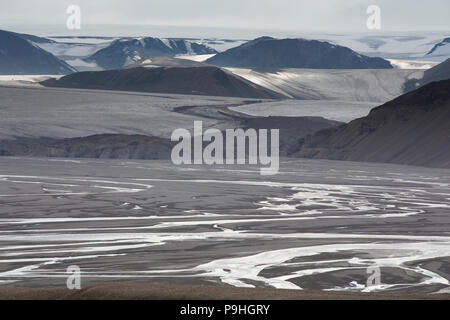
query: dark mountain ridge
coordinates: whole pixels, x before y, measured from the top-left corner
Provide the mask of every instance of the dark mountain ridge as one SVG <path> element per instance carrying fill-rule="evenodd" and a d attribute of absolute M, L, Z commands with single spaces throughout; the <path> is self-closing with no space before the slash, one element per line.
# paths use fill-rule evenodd
<path fill-rule="evenodd" d="M 40 48 L 28 40 L 24 39 L 24 36 L 29 39 L 34 36 L 21 35 L 11 32 L 0 30 L 0 74 L 10 75 L 55 74 L 70 74 L 76 70 L 50 53 Z"/>
<path fill-rule="evenodd" d="M 434 82 L 399 97 L 381 106 L 372 109 L 368 116 L 354 120 L 347 124 L 330 129 L 320 131 L 306 138 L 301 148 L 293 155 L 299 157 L 360 161 L 381 162 L 450 168 L 450 80 Z"/>
<path fill-rule="evenodd" d="M 249 68 L 301 68 L 324 69 L 388 69 L 393 68 L 389 62 L 381 58 L 374 58 L 365 56 L 345 47 L 332 44 L 324 41 L 300 39 L 276 39 L 269 37 L 261 37 L 218 54 L 206 60 L 206 63 L 218 66 Z"/>
<path fill-rule="evenodd" d="M 164 67 L 150 68 L 137 67 L 129 69 L 91 72 L 81 72 L 60 78 L 59 80 L 51 79 L 41 82 L 44 86 L 92 89 L 132 91 L 160 93 L 187 94 L 255 98 L 271 98 L 278 97 L 277 94 L 228 72 L 216 67 L 208 66 L 203 67 L 178 67 L 168 68 Z"/>

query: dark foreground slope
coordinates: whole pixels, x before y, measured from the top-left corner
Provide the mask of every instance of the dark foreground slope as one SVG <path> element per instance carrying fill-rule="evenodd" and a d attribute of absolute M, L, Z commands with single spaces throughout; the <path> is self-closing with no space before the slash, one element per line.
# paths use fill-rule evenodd
<path fill-rule="evenodd" d="M 357 119 L 345 125 L 321 131 L 307 138 L 300 150 L 293 156 L 314 158 L 395 163 L 450 168 L 450 80 L 434 82 L 404 95 L 381 106 L 373 109 L 367 117 Z"/>
<path fill-rule="evenodd" d="M 325 69 L 388 69 L 393 68 L 389 62 L 381 58 L 375 58 L 369 57 L 359 54 L 348 48 L 321 41 L 301 39 L 276 39 L 269 37 L 263 37 L 248 42 L 242 45 L 218 54 L 207 60 L 206 63 L 218 66 L 253 68 L 302 68 Z"/>
<path fill-rule="evenodd" d="M 121 282 L 113 282 L 90 285 L 79 290 L 72 291 L 65 288 L 22 288 L 6 287 L 0 289 L 0 300 L 124 300 L 243 300 L 406 300 L 450 300 L 450 294 L 418 294 L 378 293 L 345 292 L 296 290 L 265 288 L 240 288 L 228 286 L 196 285 L 179 285 L 163 283 Z"/>
<path fill-rule="evenodd" d="M 145 68 L 141 67 L 122 70 L 101 71 L 93 72 L 81 72 L 66 76 L 58 80 L 54 79 L 50 79 L 41 83 L 45 86 L 58 87 L 132 91 L 162 93 L 187 94 L 255 98 L 273 98 L 278 95 L 268 90 L 239 77 L 225 71 L 219 68 L 207 66 L 206 67 L 168 68 L 164 67 L 158 68 Z"/>
<path fill-rule="evenodd" d="M 10 32 L 0 30 L 0 74 L 10 74 L 17 75 L 24 74 L 28 75 L 35 74 L 68 74 L 76 71 L 66 63 L 49 53 L 33 44 L 24 38 L 26 36 L 31 39 L 30 36 L 17 34 Z"/>

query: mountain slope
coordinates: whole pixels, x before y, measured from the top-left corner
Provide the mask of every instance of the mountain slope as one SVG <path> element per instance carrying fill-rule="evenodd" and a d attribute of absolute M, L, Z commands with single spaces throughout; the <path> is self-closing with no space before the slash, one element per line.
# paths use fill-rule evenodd
<path fill-rule="evenodd" d="M 43 86 L 93 89 L 118 90 L 163 93 L 188 94 L 219 96 L 254 98 L 274 98 L 277 94 L 215 67 L 206 66 L 205 67 L 165 68 L 145 68 L 141 67 L 129 69 L 91 72 L 81 72 L 60 78 L 59 80 L 51 79 L 42 82 Z"/>
<path fill-rule="evenodd" d="M 373 109 L 367 117 L 357 119 L 345 125 L 321 131 L 307 138 L 299 151 L 293 155 L 299 157 L 378 162 L 382 162 L 450 168 L 450 80 L 434 82 L 404 95 L 381 106 Z"/>
<path fill-rule="evenodd" d="M 280 156 L 287 156 L 297 150 L 301 145 L 302 139 L 308 135 L 321 130 L 326 129 L 340 125 L 342 122 L 330 120 L 320 117 L 294 117 L 272 116 L 267 117 L 257 117 L 249 118 L 243 121 L 242 122 L 242 126 L 246 129 L 250 128 L 258 130 L 261 129 L 279 129 L 279 150 Z"/>
<path fill-rule="evenodd" d="M 438 81 L 450 79 L 450 58 L 445 61 L 437 65 L 432 68 L 425 71 L 423 77 L 420 79 L 411 79 L 404 83 L 404 88 L 405 92 L 413 90 L 419 87 L 435 81 Z"/>
<path fill-rule="evenodd" d="M 94 62 L 105 69 L 121 69 L 142 59 L 161 56 L 166 57 L 173 57 L 180 54 L 212 54 L 217 53 L 215 50 L 204 45 L 182 39 L 161 39 L 148 37 L 137 39 L 124 39 L 116 40 L 108 46 L 96 52 L 85 60 L 87 62 Z"/>
<path fill-rule="evenodd" d="M 269 37 L 261 37 L 234 48 L 218 54 L 206 61 L 206 63 L 219 66 L 246 68 L 301 68 L 324 69 L 389 69 L 393 67 L 389 62 L 381 58 L 373 58 L 361 55 L 348 48 L 321 41 L 301 39 L 276 39 Z"/>
<path fill-rule="evenodd" d="M 34 74 L 68 74 L 76 71 L 66 63 L 28 41 L 22 38 L 23 37 L 14 33 L 0 30 L 0 74 L 13 74 L 17 75 L 21 74 L 25 74 L 29 75 Z"/>

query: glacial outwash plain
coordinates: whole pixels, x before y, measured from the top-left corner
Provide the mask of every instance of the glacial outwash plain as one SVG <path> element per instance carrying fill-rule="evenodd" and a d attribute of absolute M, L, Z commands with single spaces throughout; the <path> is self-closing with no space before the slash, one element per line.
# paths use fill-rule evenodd
<path fill-rule="evenodd" d="M 450 61 L 448 32 L 373 36 L 320 34 L 295 38 L 256 37 L 247 39 L 130 37 L 102 37 L 40 36 L 0 31 L 0 159 L 0 299 L 299 299 L 449 299 L 450 293 Z M 197 121 L 206 129 L 279 130 L 279 171 L 273 175 L 261 175 L 261 164 L 174 164 L 172 134 L 177 128 L 192 132 Z M 67 290 L 68 267 L 80 268 L 82 291 Z"/>

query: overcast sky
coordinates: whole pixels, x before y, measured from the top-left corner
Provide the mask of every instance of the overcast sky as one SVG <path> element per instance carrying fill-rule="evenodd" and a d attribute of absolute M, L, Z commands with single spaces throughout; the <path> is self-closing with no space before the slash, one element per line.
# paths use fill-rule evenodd
<path fill-rule="evenodd" d="M 9 26 L 23 26 L 20 31 L 27 30 L 29 25 L 53 26 L 55 33 L 67 33 L 66 24 L 67 15 L 66 10 L 69 4 L 76 4 L 80 6 L 82 15 L 82 26 L 95 25 L 125 24 L 143 26 L 153 25 L 187 27 L 202 30 L 196 27 L 210 27 L 210 32 L 215 28 L 232 29 L 274 30 L 332 32 L 366 32 L 367 7 L 373 3 L 381 7 L 382 27 L 381 31 L 401 31 L 450 30 L 450 0 L 285 0 L 122 0 L 13 0 L 0 0 L 0 29 Z M 182 32 L 184 28 L 177 28 Z"/>

